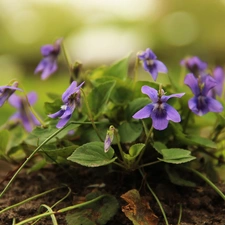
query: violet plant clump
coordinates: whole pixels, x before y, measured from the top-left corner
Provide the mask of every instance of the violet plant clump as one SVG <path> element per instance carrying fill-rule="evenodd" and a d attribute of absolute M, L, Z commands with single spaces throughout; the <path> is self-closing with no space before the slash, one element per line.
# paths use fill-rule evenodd
<path fill-rule="evenodd" d="M 2 154 L 4 159 L 12 157 L 11 152 L 8 148 L 23 150 L 25 155 L 30 154 L 27 161 L 31 159 L 34 154 L 39 154 L 44 160 L 43 166 L 49 163 L 68 165 L 74 164 L 89 167 L 99 167 L 111 164 L 111 169 L 116 168 L 129 172 L 134 171 L 157 164 L 161 165 L 160 170 L 165 170 L 169 180 L 176 185 L 185 185 L 190 184 L 183 177 L 182 173 L 176 172 L 183 170 L 180 164 L 184 164 L 186 168 L 192 168 L 192 162 L 198 159 L 201 151 L 219 161 L 225 152 L 217 151 L 225 136 L 225 122 L 223 90 L 224 82 L 224 73 L 222 67 L 216 67 L 212 74 L 207 73 L 211 68 L 197 56 L 185 59 L 180 63 L 188 70 L 184 77 L 181 73 L 182 84 L 174 85 L 176 74 L 165 75 L 170 77 L 161 83 L 157 82 L 158 73 L 168 73 L 166 62 L 159 61 L 153 51 L 148 48 L 143 52 L 137 55 L 136 62 L 141 61 L 143 66 L 142 70 L 135 66 L 134 74 L 127 68 L 134 63 L 128 57 L 108 66 L 101 66 L 92 70 L 82 71 L 79 63 L 79 69 L 74 68 L 74 62 L 65 62 L 69 67 L 70 73 L 76 73 L 59 79 L 68 79 L 68 87 L 61 97 L 53 93 L 48 94 L 52 101 L 44 103 L 45 117 L 42 126 L 31 106 L 36 102 L 38 96 L 33 92 L 29 93 L 26 97 L 13 94 L 17 89 L 17 83 L 7 86 L 0 86 L 0 105 L 7 101 L 19 111 L 10 118 L 11 122 L 19 122 L 25 129 L 26 136 L 21 134 L 16 146 L 6 142 L 7 150 Z M 46 45 L 41 48 L 43 59 L 36 68 L 35 73 L 42 72 L 41 79 L 46 79 L 57 70 L 57 58 L 60 53 L 61 39 L 53 45 Z M 137 71 L 150 73 L 153 79 L 145 80 L 138 80 Z M 11 126 L 10 134 L 16 136 L 17 128 Z M 153 166 L 150 173 L 160 173 Z M 71 57 L 65 56 L 66 61 Z"/>

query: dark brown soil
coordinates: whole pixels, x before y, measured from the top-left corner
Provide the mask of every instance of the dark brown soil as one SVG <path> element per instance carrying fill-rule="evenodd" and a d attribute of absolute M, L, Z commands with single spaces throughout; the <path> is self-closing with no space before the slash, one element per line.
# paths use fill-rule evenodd
<path fill-rule="evenodd" d="M 72 192 L 64 201 L 57 205 L 54 209 L 55 210 L 75 204 L 82 201 L 85 195 L 97 189 L 104 193 L 109 193 L 113 195 L 118 199 L 120 206 L 118 213 L 106 225 L 132 225 L 132 222 L 128 220 L 121 210 L 121 207 L 127 204 L 120 196 L 126 192 L 134 188 L 139 190 L 141 195 L 147 198 L 150 206 L 155 214 L 159 217 L 159 225 L 165 224 L 162 214 L 158 205 L 146 186 L 146 183 L 138 172 L 125 173 L 124 171 L 115 171 L 111 169 L 109 173 L 108 167 L 94 168 L 87 168 L 79 166 L 73 169 L 61 168 L 54 166 L 49 167 L 33 173 L 27 174 L 26 171 L 21 172 L 9 189 L 0 200 L 0 211 L 6 207 L 26 199 L 40 193 L 65 184 L 71 188 Z M 168 218 L 169 224 L 176 225 L 179 217 L 180 209 L 182 205 L 182 216 L 180 225 L 225 225 L 225 203 L 219 195 L 210 187 L 200 180 L 198 187 L 194 188 L 175 186 L 161 176 L 153 176 L 146 171 L 146 179 L 159 198 L 162 204 Z M 62 188 L 57 190 L 22 205 L 14 208 L 0 215 L 0 225 L 12 225 L 13 217 L 18 222 L 30 217 L 38 214 L 38 210 L 41 204 L 52 205 L 66 195 L 68 188 Z M 59 225 L 66 225 L 65 214 L 61 214 L 56 216 Z M 37 224 L 52 225 L 51 218 L 47 218 L 40 220 Z M 217 185 L 225 194 L 225 185 Z M 6 179 L 0 186 L 1 191 L 7 183 Z M 87 187 L 93 184 L 101 184 L 98 187 Z M 106 184 L 103 188 L 101 185 Z"/>

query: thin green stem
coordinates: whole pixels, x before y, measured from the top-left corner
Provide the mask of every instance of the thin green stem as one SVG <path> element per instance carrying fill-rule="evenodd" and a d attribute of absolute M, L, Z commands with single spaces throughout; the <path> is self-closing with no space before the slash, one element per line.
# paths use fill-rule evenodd
<path fill-rule="evenodd" d="M 144 130 L 146 136 L 147 138 L 148 132 L 147 127 L 144 121 L 145 120 L 141 120 Z"/>
<path fill-rule="evenodd" d="M 141 168 L 154 165 L 155 164 L 157 164 L 163 161 L 155 161 L 153 162 L 152 162 L 140 165 L 139 168 Z"/>
<path fill-rule="evenodd" d="M 50 216 L 52 220 L 53 225 L 58 225 L 57 220 L 52 209 L 52 208 L 45 204 L 42 204 L 41 207 L 45 207 L 46 208 L 48 212 L 52 213 Z"/>
<path fill-rule="evenodd" d="M 68 54 L 67 53 L 64 42 L 63 40 L 61 45 L 63 52 L 68 68 L 71 78 L 73 75 L 71 65 L 71 61 Z"/>
<path fill-rule="evenodd" d="M 58 204 L 60 203 L 70 195 L 72 191 L 71 192 L 71 188 L 68 187 L 68 189 L 69 189 L 67 194 L 62 198 L 51 206 L 51 208 L 53 208 Z M 41 219 L 38 219 L 34 221 L 31 225 L 33 225 L 39 221 Z"/>
<path fill-rule="evenodd" d="M 225 196 L 221 190 L 214 184 L 205 176 L 201 173 L 194 169 L 187 167 L 182 166 L 182 168 L 183 168 L 192 172 L 197 175 L 202 179 L 210 186 L 214 189 L 219 196 L 221 196 L 221 197 L 225 202 Z"/>
<path fill-rule="evenodd" d="M 114 161 L 113 163 L 118 166 L 124 169 L 128 169 L 122 164 Z"/>
<path fill-rule="evenodd" d="M 151 135 L 153 131 L 153 126 L 151 126 L 151 127 L 145 141 L 145 145 L 140 154 L 136 162 L 136 165 L 137 167 L 146 149 L 148 143 L 151 138 Z"/>
<path fill-rule="evenodd" d="M 160 208 L 161 211 L 165 221 L 166 225 L 169 225 L 166 214 L 164 210 L 160 201 L 154 192 L 151 188 L 147 181 L 146 180 L 146 184 L 151 193 L 155 199 Z M 143 173 L 141 169 L 139 169 L 140 174 L 142 175 L 143 179 L 145 179 L 144 173 Z"/>
<path fill-rule="evenodd" d="M 89 201 L 87 201 L 83 203 L 78 204 L 64 208 L 61 209 L 57 211 L 47 212 L 37 215 L 27 219 L 15 224 L 16 225 L 22 225 L 37 219 L 42 218 L 49 216 L 51 216 L 53 214 L 57 214 L 62 213 L 78 208 L 88 205 L 97 201 L 109 195 L 105 194 L 103 195 L 102 195 L 96 198 Z"/>
<path fill-rule="evenodd" d="M 54 137 L 62 131 L 67 127 L 72 124 L 90 124 L 90 122 L 78 122 L 72 121 L 74 122 L 71 122 L 66 125 L 62 128 L 56 131 L 51 135 L 36 148 L 24 162 L 18 169 L 7 184 L 5 188 L 3 190 L 0 195 L 0 199 L 3 195 L 7 190 L 13 181 L 23 168 L 27 163 L 41 148 Z"/>
<path fill-rule="evenodd" d="M 190 112 L 192 111 L 188 109 L 188 112 L 186 117 L 184 121 L 183 128 L 183 129 L 184 134 L 187 128 L 188 123 L 192 112 Z"/>
<path fill-rule="evenodd" d="M 178 219 L 177 225 L 180 225 L 182 216 L 182 205 L 180 204 L 179 218 Z"/>
<path fill-rule="evenodd" d="M 80 89 L 83 95 L 84 99 L 87 109 L 89 118 L 96 133 L 99 138 L 102 142 L 104 141 L 101 137 L 101 136 L 94 122 L 94 121 L 90 108 L 86 95 L 83 90 L 82 88 Z"/>
<path fill-rule="evenodd" d="M 54 188 L 52 189 L 41 193 L 26 199 L 20 202 L 7 207 L 0 211 L 0 214 L 11 209 L 19 206 L 26 203 L 27 202 L 28 202 L 42 196 L 54 191 L 60 189 L 60 188 L 64 188 L 65 186 L 61 187 Z"/>
<path fill-rule="evenodd" d="M 114 131 L 116 139 L 120 154 L 123 162 L 125 163 L 124 154 L 122 147 L 120 143 L 119 134 L 118 136 L 118 132 L 115 128 L 115 133 Z"/>

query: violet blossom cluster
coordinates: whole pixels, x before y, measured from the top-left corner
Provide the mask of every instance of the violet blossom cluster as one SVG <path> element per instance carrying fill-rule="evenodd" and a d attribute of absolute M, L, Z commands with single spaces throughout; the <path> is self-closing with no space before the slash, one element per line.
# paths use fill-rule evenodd
<path fill-rule="evenodd" d="M 186 67 L 191 73 L 187 74 L 183 82 L 190 88 L 194 95 L 188 102 L 188 105 L 191 111 L 197 115 L 201 116 L 209 112 L 216 112 L 218 113 L 223 111 L 223 107 L 221 103 L 216 99 L 216 95 L 221 96 L 222 94 L 224 82 L 224 70 L 220 67 L 216 67 L 213 71 L 212 75 L 208 74 L 206 70 L 207 68 L 207 64 L 201 61 L 198 57 L 195 56 L 190 58 L 182 60 L 181 65 Z"/>

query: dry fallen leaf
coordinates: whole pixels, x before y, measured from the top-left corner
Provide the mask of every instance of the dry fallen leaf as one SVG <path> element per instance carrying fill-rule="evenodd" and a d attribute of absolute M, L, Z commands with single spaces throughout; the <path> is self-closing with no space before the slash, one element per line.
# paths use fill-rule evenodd
<path fill-rule="evenodd" d="M 157 225 L 158 223 L 158 218 L 153 212 L 150 207 L 148 202 L 145 198 L 140 196 L 139 192 L 135 189 L 133 189 L 120 196 L 129 204 L 127 205 L 122 207 L 122 210 L 128 218 L 132 221 L 134 225 Z"/>

